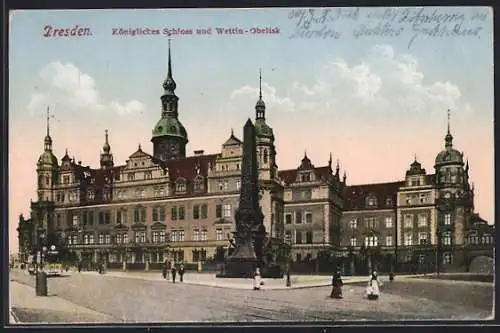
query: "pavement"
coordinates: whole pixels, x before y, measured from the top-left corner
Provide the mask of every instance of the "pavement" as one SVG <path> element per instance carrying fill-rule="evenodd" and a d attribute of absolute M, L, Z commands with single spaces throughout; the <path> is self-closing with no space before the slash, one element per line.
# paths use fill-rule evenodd
<path fill-rule="evenodd" d="M 70 321 L 74 323 L 93 323 L 97 322 L 108 323 L 116 322 L 115 319 L 107 315 L 97 312 L 85 307 L 77 305 L 57 296 L 57 295 L 49 293 L 47 297 L 42 297 L 36 296 L 34 288 L 28 285 L 11 280 L 9 284 L 10 303 L 9 320 L 9 324 L 22 324 L 29 323 L 33 324 L 48 323 L 66 323 Z"/>
<path fill-rule="evenodd" d="M 317 275 L 291 275 L 291 287 L 286 287 L 286 278 L 266 278 L 262 279 L 264 283 L 260 288 L 264 290 L 275 290 L 298 289 L 320 287 L 331 286 L 331 276 Z M 222 288 L 233 289 L 253 289 L 253 279 L 216 278 L 215 274 L 203 273 L 197 273 L 189 272 L 184 275 L 183 284 L 199 285 Z M 101 276 L 119 277 L 122 278 L 147 280 L 150 281 L 164 281 L 161 272 L 134 272 L 112 271 L 108 271 Z M 347 276 L 342 278 L 344 285 L 365 283 L 369 280 L 367 276 Z M 396 277 L 399 280 L 405 280 L 411 278 L 423 277 L 425 275 L 401 275 Z M 92 271 L 88 272 L 74 273 L 72 274 L 80 274 L 99 275 L 97 272 Z M 389 281 L 388 276 L 380 276 L 381 282 Z M 176 283 L 180 283 L 178 274 L 176 278 Z M 171 273 L 168 277 L 168 282 L 171 282 Z"/>
<path fill-rule="evenodd" d="M 472 285 L 453 281 L 449 284 L 438 281 L 397 277 L 395 281 L 385 283 L 379 300 L 374 303 L 365 299 L 365 277 L 357 277 L 364 282 L 360 285 L 352 278 L 343 288 L 344 300 L 329 299 L 331 286 L 294 289 L 265 289 L 272 287 L 272 279 L 267 279 L 261 291 L 252 291 L 247 282 L 238 279 L 245 288 L 224 288 L 197 284 L 167 282 L 157 273 L 137 273 L 109 272 L 103 275 L 92 272 L 80 273 L 69 273 L 66 277 L 48 278 L 49 297 L 36 297 L 34 290 L 34 277 L 24 272 L 12 270 L 10 274 L 12 279 L 10 290 L 13 315 L 23 323 L 155 323 L 208 322 L 213 323 L 236 322 L 311 321 L 328 322 L 350 320 L 362 321 L 381 320 L 486 320 L 492 318 L 493 284 Z M 196 278 L 210 282 L 210 275 L 192 273 L 190 279 L 195 282 Z M 327 277 L 303 276 L 296 279 L 296 284 L 317 279 Z M 278 278 L 276 284 L 284 284 L 284 280 Z"/>

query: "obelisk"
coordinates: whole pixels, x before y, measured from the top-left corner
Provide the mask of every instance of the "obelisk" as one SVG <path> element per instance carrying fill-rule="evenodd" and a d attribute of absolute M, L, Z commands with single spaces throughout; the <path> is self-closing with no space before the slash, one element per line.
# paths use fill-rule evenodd
<path fill-rule="evenodd" d="M 224 277 L 245 278 L 252 277 L 256 267 L 262 265 L 262 259 L 261 257 L 262 249 L 254 247 L 261 247 L 260 236 L 265 230 L 263 223 L 263 215 L 259 203 L 258 168 L 257 163 L 256 142 L 255 127 L 249 118 L 244 127 L 243 153 L 241 171 L 241 182 L 239 206 L 235 214 L 236 230 L 234 233 L 235 245 L 235 249 L 231 256 L 227 258 L 225 265 L 225 272 Z"/>

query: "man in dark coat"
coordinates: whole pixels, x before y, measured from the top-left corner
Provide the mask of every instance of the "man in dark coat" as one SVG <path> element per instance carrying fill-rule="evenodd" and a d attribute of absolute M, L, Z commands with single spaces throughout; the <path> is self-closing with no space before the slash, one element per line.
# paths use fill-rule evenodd
<path fill-rule="evenodd" d="M 330 297 L 332 298 L 341 299 L 343 298 L 342 294 L 342 290 L 341 287 L 343 286 L 343 282 L 341 278 L 341 275 L 339 270 L 338 270 L 333 274 L 332 281 L 332 289 Z"/>
<path fill-rule="evenodd" d="M 181 264 L 179 268 L 179 272 L 180 282 L 183 282 L 183 277 L 185 270 L 184 266 L 181 262 Z"/>
<path fill-rule="evenodd" d="M 172 266 L 171 270 L 173 283 L 175 283 L 175 280 L 177 271 L 175 265 L 176 264 L 172 265 Z"/>

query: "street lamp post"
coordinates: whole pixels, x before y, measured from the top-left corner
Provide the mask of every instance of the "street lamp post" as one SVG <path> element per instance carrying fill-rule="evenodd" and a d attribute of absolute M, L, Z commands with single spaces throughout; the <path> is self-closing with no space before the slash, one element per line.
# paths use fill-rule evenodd
<path fill-rule="evenodd" d="M 35 291 L 37 296 L 47 296 L 47 278 L 46 274 L 43 269 L 43 254 L 47 248 L 44 246 L 45 232 L 41 227 L 38 230 L 38 251 L 40 255 L 39 262 L 39 266 L 36 273 L 36 286 Z"/>

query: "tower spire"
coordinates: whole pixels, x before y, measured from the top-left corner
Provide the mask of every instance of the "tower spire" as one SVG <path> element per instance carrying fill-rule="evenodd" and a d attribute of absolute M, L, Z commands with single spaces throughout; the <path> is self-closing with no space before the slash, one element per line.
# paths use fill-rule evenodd
<path fill-rule="evenodd" d="M 259 98 L 257 102 L 255 107 L 256 113 L 256 120 L 259 119 L 265 120 L 265 104 L 263 100 L 262 99 L 262 72 L 260 68 L 259 71 Z"/>
<path fill-rule="evenodd" d="M 47 134 L 45 135 L 50 136 L 49 120 L 50 114 L 50 110 L 48 105 L 47 107 L 47 125 L 46 123 L 47 127 Z"/>
<path fill-rule="evenodd" d="M 171 39 L 169 39 L 168 42 L 168 66 L 167 77 L 164 82 L 163 86 L 165 90 L 165 94 L 174 95 L 174 91 L 176 88 L 176 84 L 173 78 L 172 74 L 171 53 Z"/>
<path fill-rule="evenodd" d="M 262 82 L 261 67 L 259 70 L 259 100 L 262 100 Z"/>
<path fill-rule="evenodd" d="M 448 109 L 447 112 L 447 120 L 448 118 L 447 125 L 447 133 L 445 137 L 445 146 L 447 149 L 451 149 L 452 148 L 452 144 L 453 136 L 451 135 L 450 128 L 450 120 L 451 116 L 450 113 L 450 109 Z"/>
<path fill-rule="evenodd" d="M 46 127 L 46 135 L 44 139 L 44 150 L 47 151 L 51 151 L 52 149 L 52 140 L 50 136 L 50 110 L 49 106 L 47 106 L 47 110 Z"/>
<path fill-rule="evenodd" d="M 450 109 L 448 109 L 447 112 L 447 120 L 448 118 L 447 127 L 447 134 L 450 134 Z"/>

